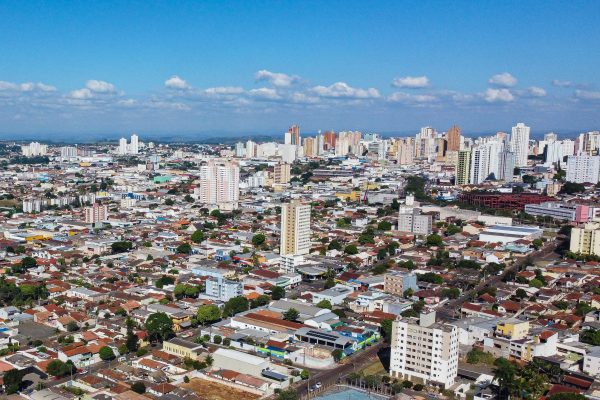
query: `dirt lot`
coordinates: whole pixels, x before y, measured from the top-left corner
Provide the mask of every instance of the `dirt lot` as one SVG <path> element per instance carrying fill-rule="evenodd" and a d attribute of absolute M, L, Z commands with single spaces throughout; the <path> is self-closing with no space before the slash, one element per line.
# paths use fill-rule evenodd
<path fill-rule="evenodd" d="M 260 398 L 260 396 L 255 394 L 239 390 L 222 384 L 202 379 L 195 378 L 188 383 L 183 383 L 183 387 L 194 391 L 203 398 L 210 400 L 229 400 L 233 399 L 240 400 L 254 400 Z"/>

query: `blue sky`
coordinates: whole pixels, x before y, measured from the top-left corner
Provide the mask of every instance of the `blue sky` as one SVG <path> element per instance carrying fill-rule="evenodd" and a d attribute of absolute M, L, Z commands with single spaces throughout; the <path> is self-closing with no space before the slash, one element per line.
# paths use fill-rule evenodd
<path fill-rule="evenodd" d="M 115 137 L 134 130 L 143 135 L 269 134 L 284 131 L 291 123 L 299 123 L 305 132 L 327 129 L 410 133 L 427 124 L 443 131 L 456 122 L 467 132 L 482 133 L 506 130 L 518 120 L 529 124 L 536 133 L 555 129 L 558 133 L 600 128 L 600 1 L 559 2 L 524 1 L 302 1 L 230 1 L 226 2 L 158 1 L 13 1 L 0 1 L 0 134 L 3 138 L 86 134 L 90 137 Z"/>

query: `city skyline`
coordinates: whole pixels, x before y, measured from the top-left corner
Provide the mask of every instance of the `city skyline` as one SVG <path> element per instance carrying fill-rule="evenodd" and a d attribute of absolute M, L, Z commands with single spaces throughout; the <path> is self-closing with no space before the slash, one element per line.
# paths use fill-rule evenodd
<path fill-rule="evenodd" d="M 593 17 L 600 11 L 598 2 L 540 4 L 511 2 L 483 5 L 459 1 L 452 10 L 441 3 L 382 2 L 375 8 L 359 3 L 220 3 L 157 2 L 140 7 L 141 3 L 0 3 L 2 32 L 15 40 L 0 42 L 0 139 L 36 138 L 41 140 L 78 138 L 81 133 L 93 140 L 116 138 L 135 131 L 148 137 L 175 136 L 191 140 L 214 135 L 281 134 L 292 122 L 300 125 L 304 132 L 354 130 L 412 135 L 422 126 L 433 126 L 442 132 L 457 124 L 465 135 L 507 131 L 520 120 L 532 127 L 532 137 L 551 130 L 565 135 L 597 129 L 600 124 L 600 88 L 592 67 L 600 58 L 595 46 L 600 36 Z M 510 28 L 517 21 L 523 28 Z"/>

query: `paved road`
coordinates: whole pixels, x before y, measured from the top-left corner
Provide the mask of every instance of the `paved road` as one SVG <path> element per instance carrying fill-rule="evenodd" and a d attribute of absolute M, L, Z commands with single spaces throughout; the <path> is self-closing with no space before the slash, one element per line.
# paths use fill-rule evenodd
<path fill-rule="evenodd" d="M 461 296 L 456 299 L 449 301 L 436 310 L 436 315 L 439 319 L 450 320 L 455 320 L 459 314 L 457 309 L 466 301 L 470 299 L 473 294 L 487 287 L 492 287 L 498 284 L 511 272 L 517 272 L 525 263 L 529 259 L 538 259 L 546 256 L 555 251 L 557 247 L 561 244 L 564 239 L 558 238 L 551 242 L 546 242 L 545 246 L 541 249 L 532 253 L 526 257 L 523 257 L 506 268 L 501 275 L 491 275 L 488 280 L 482 281 L 472 289 L 464 292 Z"/>
<path fill-rule="evenodd" d="M 379 350 L 385 347 L 384 342 L 380 342 L 375 345 L 368 348 L 353 355 L 343 364 L 338 365 L 336 368 L 318 372 L 311 376 L 310 380 L 300 382 L 296 388 L 298 394 L 302 396 L 308 393 L 309 383 L 313 385 L 318 382 L 322 383 L 323 387 L 326 387 L 337 382 L 339 379 L 344 377 L 355 370 L 357 372 L 374 362 L 378 355 Z"/>

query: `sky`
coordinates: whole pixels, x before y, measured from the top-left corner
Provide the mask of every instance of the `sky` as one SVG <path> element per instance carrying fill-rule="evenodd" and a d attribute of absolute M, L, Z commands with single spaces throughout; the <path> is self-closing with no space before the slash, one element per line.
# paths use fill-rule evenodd
<path fill-rule="evenodd" d="M 0 1 L 0 139 L 40 138 L 110 139 L 133 132 L 150 137 L 179 135 L 195 139 L 218 135 L 277 134 L 298 123 L 305 135 L 321 130 L 359 130 L 366 132 L 413 134 L 422 126 L 433 126 L 441 132 L 458 123 L 466 133 L 481 134 L 506 131 L 517 122 L 526 122 L 535 134 L 551 131 L 568 134 L 600 128 L 600 1 L 592 1 L 342 1 L 64 1 Z"/>

